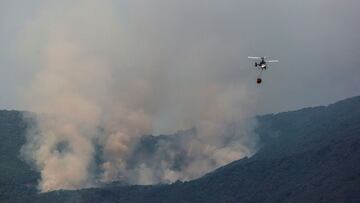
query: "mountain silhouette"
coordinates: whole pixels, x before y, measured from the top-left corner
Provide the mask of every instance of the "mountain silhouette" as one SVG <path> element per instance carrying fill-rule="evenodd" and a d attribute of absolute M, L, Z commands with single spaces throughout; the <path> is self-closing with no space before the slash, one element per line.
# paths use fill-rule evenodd
<path fill-rule="evenodd" d="M 22 119 L 22 112 L 14 111 L 0 111 L 0 202 L 164 202 L 297 202 L 341 202 L 350 203 L 360 202 L 360 97 L 354 97 L 326 106 L 307 108 L 295 111 L 257 116 L 258 124 L 255 131 L 259 136 L 261 147 L 259 151 L 251 157 L 238 160 L 217 169 L 198 179 L 186 182 L 178 181 L 174 183 L 145 186 L 131 186 L 115 183 L 109 184 L 103 187 L 70 191 L 57 191 L 38 194 L 36 186 L 40 174 L 21 159 L 19 155 L 21 147 L 25 142 L 26 123 Z M 150 135 L 143 138 L 143 143 L 149 152 L 153 149 L 152 145 L 160 139 L 170 139 L 171 135 L 156 137 Z"/>

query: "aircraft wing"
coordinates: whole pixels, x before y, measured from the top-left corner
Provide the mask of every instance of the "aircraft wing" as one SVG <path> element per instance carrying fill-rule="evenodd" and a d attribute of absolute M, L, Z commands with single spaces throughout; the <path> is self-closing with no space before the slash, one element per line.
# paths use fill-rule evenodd
<path fill-rule="evenodd" d="M 270 63 L 279 62 L 279 60 L 267 60 L 266 62 Z"/>
<path fill-rule="evenodd" d="M 258 57 L 248 56 L 249 59 L 261 59 L 261 57 Z"/>

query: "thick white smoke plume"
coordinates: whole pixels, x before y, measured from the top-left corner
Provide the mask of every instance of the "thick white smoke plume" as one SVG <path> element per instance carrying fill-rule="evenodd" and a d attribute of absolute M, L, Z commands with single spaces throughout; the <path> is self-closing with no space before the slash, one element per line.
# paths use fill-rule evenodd
<path fill-rule="evenodd" d="M 60 189 L 74 189 L 93 186 L 112 181 L 124 181 L 134 184 L 149 184 L 196 178 L 215 168 L 245 156 L 251 155 L 255 149 L 256 139 L 251 131 L 253 125 L 246 120 L 253 112 L 253 97 L 247 87 L 246 82 L 241 76 L 243 70 L 238 65 L 237 53 L 239 45 L 234 42 L 235 36 L 222 34 L 222 30 L 212 26 L 221 23 L 212 21 L 219 18 L 217 12 L 227 13 L 214 5 L 203 8 L 207 1 L 201 4 L 188 1 L 142 0 L 117 3 L 107 0 L 67 0 L 63 1 L 49 1 L 24 31 L 22 45 L 23 54 L 32 59 L 28 62 L 36 68 L 33 80 L 26 90 L 25 101 L 30 110 L 37 113 L 36 123 L 29 132 L 27 142 L 23 149 L 23 154 L 33 161 L 42 175 L 38 185 L 42 192 Z M 146 136 L 173 133 L 186 129 L 170 138 Z M 145 142 L 150 138 L 158 141 L 150 143 Z M 205 15 L 203 9 L 207 9 L 210 13 Z M 146 147 L 154 147 L 150 151 Z"/>

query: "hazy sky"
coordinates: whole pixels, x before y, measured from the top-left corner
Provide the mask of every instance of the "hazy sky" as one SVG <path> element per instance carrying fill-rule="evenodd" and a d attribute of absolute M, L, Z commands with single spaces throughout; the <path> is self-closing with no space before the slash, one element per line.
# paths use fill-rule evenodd
<path fill-rule="evenodd" d="M 224 51 L 215 51 L 210 53 L 224 54 L 221 59 L 228 59 L 227 63 L 222 64 L 222 60 L 216 65 L 220 66 L 231 66 L 231 71 L 219 76 L 227 80 L 244 80 L 249 85 L 253 85 L 252 91 L 258 96 L 257 107 L 259 113 L 283 111 L 308 106 L 331 103 L 340 99 L 360 94 L 360 11 L 360 1 L 356 0 L 271 0 L 181 0 L 157 0 L 153 5 L 151 1 L 133 0 L 114 1 L 114 6 L 121 21 L 131 27 L 133 22 L 142 22 L 145 31 L 154 35 L 157 40 L 164 39 L 165 46 L 176 46 L 176 41 L 195 43 L 203 37 L 208 37 L 215 40 Z M 35 63 L 24 62 L 24 50 L 20 50 L 24 30 L 34 19 L 38 19 L 40 10 L 44 4 L 52 1 L 36 0 L 0 0 L 0 109 L 24 109 L 19 93 L 25 89 L 37 68 Z M 260 88 L 255 85 L 256 71 L 250 69 L 247 55 L 260 55 L 273 56 L 281 61 L 274 65 L 264 75 L 264 83 Z M 179 44 L 179 49 L 187 45 Z"/>

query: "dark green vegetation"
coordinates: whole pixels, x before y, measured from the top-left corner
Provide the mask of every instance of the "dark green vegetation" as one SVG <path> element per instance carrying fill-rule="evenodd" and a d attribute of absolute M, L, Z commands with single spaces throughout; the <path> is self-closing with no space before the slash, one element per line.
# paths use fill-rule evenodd
<path fill-rule="evenodd" d="M 22 112 L 14 111 L 0 111 L 0 202 L 26 202 L 31 196 L 37 194 L 36 186 L 39 175 L 36 171 L 32 170 L 20 157 L 20 151 L 21 147 L 25 142 L 25 135 L 26 127 L 25 123 L 22 119 Z"/>
<path fill-rule="evenodd" d="M 252 157 L 236 161 L 218 169 L 197 180 L 186 182 L 177 182 L 170 185 L 142 186 L 123 186 L 109 185 L 103 188 L 78 190 L 79 191 L 58 191 L 37 195 L 34 188 L 38 174 L 32 170 L 18 158 L 20 148 L 24 141 L 24 131 L 26 127 L 21 119 L 20 113 L 13 111 L 0 111 L 0 202 L 144 202 L 350 202 L 360 202 L 360 97 L 355 97 L 324 107 L 308 108 L 296 111 L 267 115 L 258 117 L 259 124 L 256 130 L 260 136 L 263 147 Z"/>

